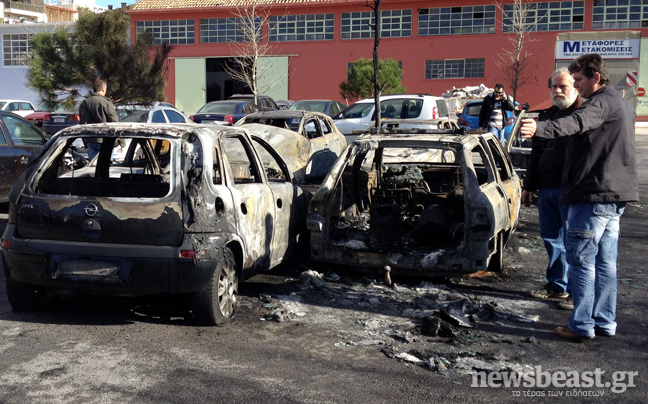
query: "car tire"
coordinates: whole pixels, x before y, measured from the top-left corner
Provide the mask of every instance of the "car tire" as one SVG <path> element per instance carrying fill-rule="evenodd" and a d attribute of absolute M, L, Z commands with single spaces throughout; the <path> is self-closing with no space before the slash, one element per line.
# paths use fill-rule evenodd
<path fill-rule="evenodd" d="M 37 290 L 31 285 L 14 281 L 7 278 L 6 281 L 6 292 L 8 300 L 13 311 L 34 311 L 43 307 L 47 302 L 48 295 L 45 292 Z"/>
<path fill-rule="evenodd" d="M 223 246 L 222 258 L 214 270 L 206 288 L 193 294 L 192 299 L 192 308 L 195 321 L 200 324 L 208 326 L 219 325 L 229 322 L 233 319 L 236 311 L 236 307 L 238 292 L 238 275 L 234 255 L 229 248 Z"/>
<path fill-rule="evenodd" d="M 502 272 L 503 268 L 503 263 L 504 235 L 502 231 L 496 236 L 495 245 L 495 252 L 491 257 L 488 266 L 488 270 L 494 272 Z"/>

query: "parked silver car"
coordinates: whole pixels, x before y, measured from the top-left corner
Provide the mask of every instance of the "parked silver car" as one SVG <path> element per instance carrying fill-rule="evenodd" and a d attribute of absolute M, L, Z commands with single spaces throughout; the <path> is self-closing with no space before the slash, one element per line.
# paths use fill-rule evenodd
<path fill-rule="evenodd" d="M 381 118 L 388 119 L 413 120 L 425 120 L 448 119 L 449 115 L 447 105 L 444 98 L 423 94 L 382 95 L 380 99 Z M 375 98 L 367 98 L 357 102 L 332 117 L 340 132 L 347 136 L 352 136 L 355 140 L 354 132 L 367 132 L 375 119 Z M 418 123 L 413 123 L 408 127 L 419 127 L 431 129 L 435 129 L 437 125 L 426 125 Z"/>
<path fill-rule="evenodd" d="M 413 275 L 428 277 L 456 276 L 486 269 L 501 270 L 504 248 L 518 221 L 521 194 L 520 181 L 502 144 L 490 134 L 466 134 L 461 130 L 392 130 L 389 134 L 364 136 L 355 141 L 335 164 L 310 203 L 307 224 L 310 231 L 311 259 L 352 266 L 360 270 L 379 272 L 390 271 L 392 276 Z"/>

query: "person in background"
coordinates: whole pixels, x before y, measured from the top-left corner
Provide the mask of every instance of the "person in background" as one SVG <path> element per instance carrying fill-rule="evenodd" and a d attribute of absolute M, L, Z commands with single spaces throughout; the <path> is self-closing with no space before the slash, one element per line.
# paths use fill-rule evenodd
<path fill-rule="evenodd" d="M 504 132 L 507 125 L 508 115 L 506 111 L 515 111 L 515 106 L 513 100 L 505 94 L 503 83 L 497 83 L 493 93 L 488 94 L 484 99 L 482 103 L 479 115 L 479 127 L 494 134 L 503 144 L 505 143 Z"/>
<path fill-rule="evenodd" d="M 119 120 L 112 102 L 105 97 L 107 90 L 107 83 L 104 79 L 98 78 L 93 82 L 93 93 L 80 104 L 79 112 L 81 124 L 87 124 L 113 122 L 117 122 Z M 99 138 L 83 138 L 87 148 L 89 162 L 99 153 L 101 147 L 101 143 L 103 139 Z"/>
<path fill-rule="evenodd" d="M 561 137 L 549 139 L 534 137 L 527 170 L 524 181 L 522 196 L 522 202 L 527 208 L 531 205 L 534 193 L 538 190 L 538 206 L 540 233 L 547 251 L 549 261 L 546 270 L 546 277 L 547 283 L 544 288 L 530 292 L 533 297 L 545 299 L 550 298 L 568 299 L 569 295 L 568 280 L 568 266 L 565 256 L 564 241 L 567 229 L 568 205 L 560 205 L 561 186 L 567 141 L 568 137 Z M 551 80 L 551 98 L 553 106 L 541 112 L 539 119 L 541 121 L 558 119 L 569 115 L 581 106 L 582 102 L 574 85 L 574 81 L 566 67 L 555 71 Z M 560 308 L 570 308 L 566 301 Z"/>
<path fill-rule="evenodd" d="M 617 270 L 619 223 L 627 202 L 639 201 L 635 141 L 635 116 L 625 99 L 615 90 L 601 56 L 597 54 L 586 54 L 573 61 L 568 68 L 574 79 L 574 85 L 584 100 L 583 105 L 569 116 L 549 121 L 537 122 L 532 119 L 523 119 L 521 132 L 524 139 L 536 136 L 544 138 L 569 137 L 562 180 L 561 203 L 568 205 L 568 230 L 565 242 L 567 261 L 569 265 L 569 284 L 571 288 L 574 306 L 566 326 L 556 327 L 554 332 L 558 337 L 580 341 L 592 339 L 596 336 L 612 336 L 616 334 Z"/>

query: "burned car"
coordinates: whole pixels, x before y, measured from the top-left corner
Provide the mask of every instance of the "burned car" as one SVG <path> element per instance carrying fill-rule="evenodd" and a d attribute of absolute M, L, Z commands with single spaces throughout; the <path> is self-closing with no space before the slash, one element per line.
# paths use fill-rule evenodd
<path fill-rule="evenodd" d="M 346 139 L 339 131 L 329 116 L 318 112 L 280 110 L 276 111 L 266 111 L 250 114 L 238 121 L 235 125 L 244 127 L 264 138 L 283 155 L 298 156 L 300 160 L 298 170 L 293 170 L 294 177 L 303 182 L 317 182 L 321 181 L 341 154 L 347 145 Z"/>
<path fill-rule="evenodd" d="M 310 203 L 307 222 L 310 232 L 311 258 L 320 261 L 352 265 L 359 270 L 378 272 L 390 270 L 392 275 L 431 277 L 452 277 L 483 270 L 501 270 L 503 249 L 517 224 L 521 194 L 520 181 L 512 166 L 506 151 L 498 140 L 490 134 L 465 134 L 465 130 L 393 129 L 387 134 L 363 136 L 350 145 L 343 156 L 337 161 Z"/>
<path fill-rule="evenodd" d="M 30 166 L 11 191 L 8 224 L 2 238 L 1 250 L 8 300 L 14 310 L 37 309 L 41 297 L 62 290 L 73 290 L 120 296 L 155 294 L 187 294 L 191 296 L 193 316 L 201 324 L 211 325 L 226 322 L 234 316 L 239 282 L 257 272 L 270 269 L 289 257 L 296 249 L 300 234 L 305 230 L 305 216 L 310 193 L 295 185 L 286 163 L 270 145 L 242 128 L 211 125 L 113 123 L 70 127 L 62 131 L 48 143 L 39 160 Z M 91 165 L 68 158 L 78 141 L 86 138 L 101 139 L 101 151 Z M 128 149 L 123 160 L 112 159 L 114 147 L 119 139 L 128 140 Z"/>

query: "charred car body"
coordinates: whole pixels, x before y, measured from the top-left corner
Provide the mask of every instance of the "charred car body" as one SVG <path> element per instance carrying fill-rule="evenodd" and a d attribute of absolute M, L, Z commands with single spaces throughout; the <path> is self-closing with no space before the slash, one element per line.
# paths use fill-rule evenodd
<path fill-rule="evenodd" d="M 268 143 L 241 128 L 211 125 L 167 125 L 114 123 L 71 127 L 62 131 L 50 141 L 39 159 L 27 169 L 10 194 L 9 221 L 2 239 L 2 262 L 7 280 L 7 295 L 13 310 L 37 309 L 40 295 L 59 290 L 76 290 L 112 295 L 138 295 L 158 293 L 191 294 L 194 317 L 202 324 L 218 324 L 229 320 L 234 314 L 239 281 L 279 264 L 294 251 L 305 223 L 305 215 L 310 194 L 295 184 L 286 163 Z M 78 138 L 102 138 L 102 149 L 93 166 L 78 167 L 66 159 Z M 111 159 L 117 139 L 130 140 L 124 161 Z"/>
<path fill-rule="evenodd" d="M 283 156 L 297 156 L 301 169 L 293 170 L 295 178 L 303 182 L 314 182 L 321 181 L 328 172 L 331 167 L 347 146 L 346 138 L 339 131 L 329 116 L 318 112 L 295 110 L 280 110 L 259 112 L 248 115 L 237 122 L 236 126 L 242 126 L 264 137 Z M 296 132 L 299 138 L 294 137 Z"/>
<path fill-rule="evenodd" d="M 355 141 L 335 164 L 310 203 L 307 224 L 310 231 L 311 259 L 341 264 L 352 264 L 361 270 L 370 271 L 390 270 L 393 275 L 411 275 L 429 277 L 455 276 L 487 269 L 500 270 L 502 265 L 502 252 L 517 222 L 520 204 L 520 181 L 512 166 L 507 153 L 498 140 L 490 134 L 465 134 L 464 130 L 393 129 L 387 134 L 364 136 Z"/>

